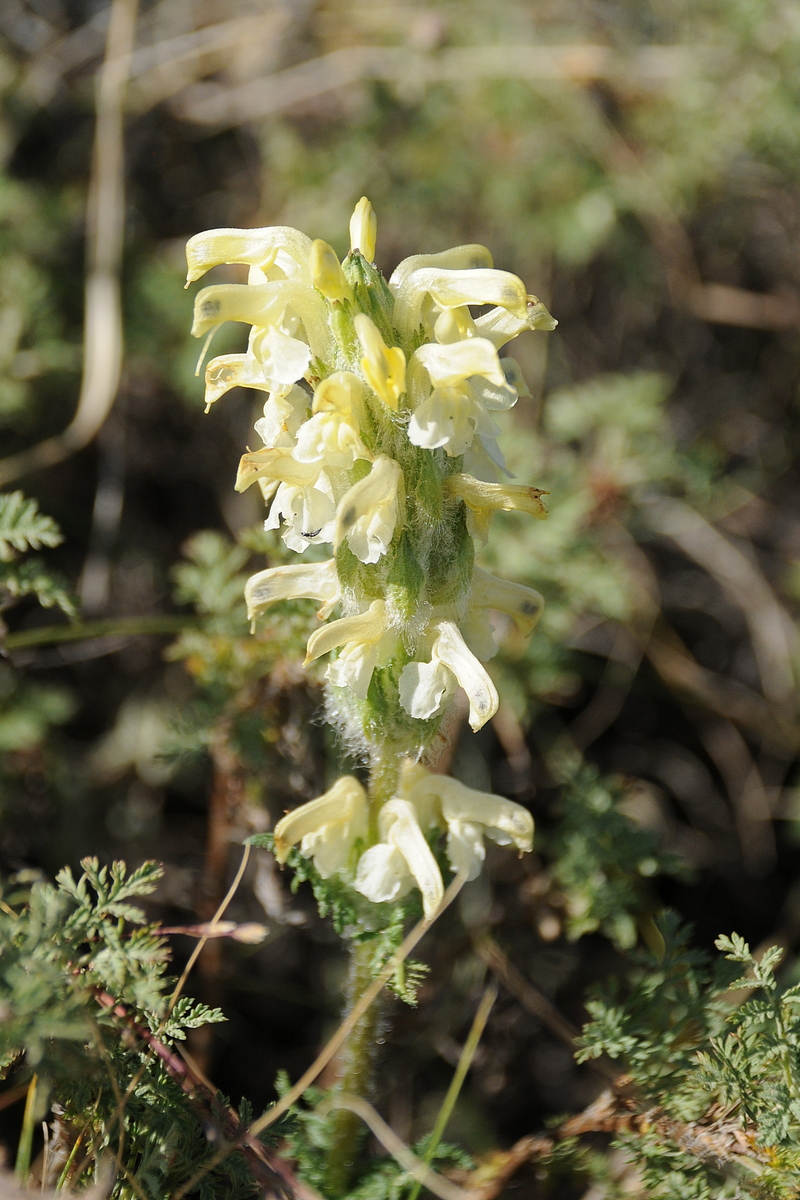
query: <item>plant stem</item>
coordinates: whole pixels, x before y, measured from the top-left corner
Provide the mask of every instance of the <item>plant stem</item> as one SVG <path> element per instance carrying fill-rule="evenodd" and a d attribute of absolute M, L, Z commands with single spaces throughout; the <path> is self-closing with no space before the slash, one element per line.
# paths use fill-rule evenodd
<path fill-rule="evenodd" d="M 364 1127 L 359 1117 L 348 1109 L 338 1109 L 331 1115 L 325 1192 L 331 1196 L 341 1196 L 347 1192 L 357 1163 L 357 1155 Z M 337 1091 L 363 1096 L 369 1091 L 377 1030 L 380 1019 L 380 1006 L 377 1001 L 367 1011 L 352 1031 L 343 1051 L 344 1067 L 337 1084 Z M 372 981 L 371 960 L 373 950 L 369 943 L 355 943 L 351 949 L 351 971 L 348 1009 L 352 1007 Z"/>
<path fill-rule="evenodd" d="M 127 637 L 176 633 L 199 624 L 195 618 L 174 615 L 112 618 L 33 628 L 9 634 L 2 641 L 4 650 L 12 650 L 64 642 L 79 641 L 111 636 L 123 636 Z"/>
<path fill-rule="evenodd" d="M 353 1029 L 342 1051 L 343 1067 L 337 1083 L 337 1091 L 365 1097 L 370 1089 L 377 1033 L 381 1018 L 381 1003 L 376 1000 Z M 330 1119 L 330 1136 L 326 1173 L 326 1194 L 335 1197 L 342 1196 L 348 1191 L 357 1163 L 357 1155 L 364 1128 L 360 1118 L 350 1110 L 342 1108 L 334 1111 Z M 398 775 L 398 756 L 390 753 L 372 758 L 369 787 L 371 836 L 377 837 L 377 818 L 381 807 L 395 792 Z M 373 949 L 370 943 L 351 943 L 351 960 L 348 1011 L 352 1009 L 373 981 L 372 961 Z"/>
<path fill-rule="evenodd" d="M 26 1187 L 30 1168 L 38 1078 L 35 1073 L 31 1079 L 28 1089 L 22 1127 L 18 1147 L 15 1165 L 15 1173 L 21 1185 Z"/>
<path fill-rule="evenodd" d="M 370 843 L 378 839 L 378 815 L 385 802 L 393 796 L 396 789 L 399 772 L 399 755 L 391 750 L 373 755 L 370 765 L 369 792 L 369 801 Z"/>

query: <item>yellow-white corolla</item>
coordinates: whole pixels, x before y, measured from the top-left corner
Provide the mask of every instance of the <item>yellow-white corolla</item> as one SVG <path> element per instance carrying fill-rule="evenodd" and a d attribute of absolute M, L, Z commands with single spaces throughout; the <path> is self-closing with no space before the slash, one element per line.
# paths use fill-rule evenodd
<path fill-rule="evenodd" d="M 525 807 L 499 796 L 472 789 L 449 777 L 437 775 L 406 759 L 401 766 L 397 794 L 383 804 L 378 815 L 378 841 L 363 850 L 367 832 L 366 792 L 352 775 L 342 778 L 322 796 L 287 814 L 274 829 L 277 859 L 284 863 L 291 847 L 297 844 L 302 855 L 313 859 L 315 867 L 325 879 L 338 872 L 351 879 L 354 888 L 373 903 L 391 903 L 418 887 L 426 916 L 433 915 L 441 902 L 445 885 L 431 846 L 438 834 L 446 834 L 445 849 L 452 871 L 463 873 L 468 881 L 478 876 L 485 858 L 485 837 L 502 846 L 515 846 L 519 852 L 531 851 L 533 840 L 533 818 Z"/>

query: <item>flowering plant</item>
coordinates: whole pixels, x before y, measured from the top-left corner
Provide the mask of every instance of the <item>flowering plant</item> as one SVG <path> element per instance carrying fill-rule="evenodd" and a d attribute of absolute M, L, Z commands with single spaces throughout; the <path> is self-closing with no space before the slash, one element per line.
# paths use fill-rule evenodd
<path fill-rule="evenodd" d="M 283 528 L 283 542 L 300 556 L 313 545 L 331 545 L 330 559 L 269 567 L 250 578 L 244 590 L 252 626 L 277 601 L 310 597 L 319 603 L 320 626 L 308 638 L 306 664 L 328 655 L 326 713 L 347 747 L 370 765 L 369 790 L 354 776 L 341 777 L 323 795 L 288 813 L 274 829 L 274 853 L 284 863 L 294 848 L 322 880 L 337 879 L 375 905 L 391 904 L 418 888 L 426 918 L 434 916 L 442 901 L 445 886 L 435 850 L 441 832 L 449 866 L 466 880 L 477 877 L 485 855 L 484 838 L 525 851 L 532 848 L 533 820 L 527 808 L 427 770 L 445 736 L 457 688 L 464 689 L 472 730 L 479 730 L 498 710 L 498 692 L 484 664 L 498 651 L 489 613 L 506 613 L 526 636 L 534 629 L 544 603 L 536 590 L 495 577 L 475 564 L 476 545 L 486 541 L 493 512 L 516 509 L 540 518 L 547 516 L 539 487 L 508 483 L 494 414 L 510 409 L 525 390 L 519 366 L 499 353 L 519 332 L 555 327 L 546 307 L 509 272 L 494 269 L 488 249 L 474 244 L 404 259 L 387 282 L 375 266 L 376 218 L 368 199 L 361 198 L 350 221 L 351 250 L 341 264 L 332 247 L 288 227 L 211 230 L 192 237 L 187 248 L 189 283 L 219 264 L 247 265 L 248 283 L 205 286 L 195 298 L 193 334 L 208 339 L 227 320 L 251 325 L 247 351 L 213 358 L 205 368 L 206 408 L 235 385 L 253 388 L 268 396 L 255 429 L 263 445 L 242 455 L 236 485 L 240 492 L 256 484 L 269 508 L 265 528 Z"/>

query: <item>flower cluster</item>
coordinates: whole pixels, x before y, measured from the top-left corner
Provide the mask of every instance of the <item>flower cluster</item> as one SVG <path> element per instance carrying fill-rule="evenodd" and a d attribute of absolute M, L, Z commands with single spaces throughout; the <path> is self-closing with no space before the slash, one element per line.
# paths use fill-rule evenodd
<path fill-rule="evenodd" d="M 468 880 L 478 877 L 485 855 L 484 838 L 525 851 L 532 849 L 533 820 L 528 810 L 510 800 L 469 788 L 449 777 L 435 774 L 405 758 L 401 766 L 396 794 L 383 805 L 378 816 L 380 841 L 364 850 L 368 824 L 368 797 L 360 782 L 353 776 L 342 777 L 325 794 L 287 814 L 277 825 L 274 832 L 277 861 L 284 863 L 292 846 L 299 845 L 302 855 L 311 858 L 323 879 L 349 868 L 355 889 L 374 903 L 391 902 L 404 896 L 415 886 L 419 887 L 426 917 L 434 913 L 443 899 L 443 879 L 426 836 L 432 831 L 446 831 L 448 860 L 454 871 L 462 871 Z"/>
<path fill-rule="evenodd" d="M 493 268 L 489 251 L 477 244 L 405 259 L 387 282 L 373 265 L 377 221 L 368 200 L 361 199 L 351 219 L 351 251 L 342 264 L 329 245 L 288 227 L 209 231 L 191 238 L 187 248 L 190 283 L 219 263 L 247 264 L 248 283 L 206 286 L 196 297 L 193 334 L 209 336 L 225 320 L 251 325 L 247 352 L 216 357 L 206 367 L 206 405 L 239 384 L 268 394 L 255 429 L 264 446 L 242 456 L 237 482 L 239 491 L 257 483 L 269 507 L 266 528 L 282 528 L 285 544 L 299 553 L 320 542 L 333 546 L 330 560 L 269 568 L 250 579 L 245 596 L 254 622 L 276 600 L 303 598 L 318 600 L 323 620 L 338 606 L 342 615 L 317 629 L 308 641 L 307 663 L 337 651 L 327 670 L 330 714 L 354 746 L 394 745 L 400 751 L 417 752 L 430 742 L 458 686 L 468 696 L 470 725 L 477 730 L 497 711 L 498 695 L 483 663 L 497 651 L 489 612 L 507 613 L 526 635 L 534 628 L 543 601 L 534 590 L 496 578 L 474 566 L 474 543 L 486 537 L 491 514 L 505 508 L 546 516 L 540 489 L 497 482 L 505 471 L 493 414 L 511 407 L 518 398 L 521 376 L 516 363 L 498 351 L 524 329 L 551 329 L 555 322 L 516 276 Z M 471 307 L 489 305 L 491 309 L 473 317 Z"/>
<path fill-rule="evenodd" d="M 357 779 L 345 776 L 321 797 L 286 816 L 274 831 L 279 857 L 296 843 L 324 878 L 341 871 L 365 897 L 377 902 L 396 900 L 416 884 L 430 913 L 442 897 L 442 878 L 427 839 L 435 829 L 446 831 L 449 860 L 474 877 L 484 856 L 483 837 L 530 849 L 532 824 L 527 811 L 500 798 L 475 792 L 412 764 L 432 742 L 459 686 L 467 694 L 470 726 L 477 731 L 496 711 L 499 697 L 484 664 L 498 651 L 489 613 L 507 614 L 527 636 L 537 623 L 543 602 L 537 591 L 496 577 L 475 565 L 475 544 L 486 540 L 492 514 L 505 509 L 546 516 L 540 488 L 507 483 L 494 414 L 511 408 L 525 389 L 517 363 L 499 351 L 522 330 L 554 328 L 553 318 L 515 275 L 494 268 L 488 249 L 474 244 L 405 259 L 387 282 L 374 265 L 376 217 L 365 197 L 352 213 L 350 254 L 341 263 L 330 246 L 287 227 L 212 230 L 192 237 L 187 248 L 190 283 L 218 264 L 243 264 L 249 268 L 248 283 L 207 286 L 196 296 L 193 333 L 209 340 L 224 321 L 241 321 L 251 326 L 247 352 L 213 358 L 205 371 L 207 407 L 235 385 L 266 393 L 263 415 L 254 426 L 263 448 L 247 451 L 240 463 L 236 489 L 258 486 L 268 507 L 266 528 L 281 528 L 285 545 L 300 554 L 318 543 L 332 546 L 331 558 L 270 567 L 254 575 L 245 586 L 248 611 L 253 623 L 278 600 L 317 600 L 321 624 L 308 639 L 306 663 L 335 654 L 327 668 L 328 714 L 351 747 L 383 761 L 406 756 L 399 784 L 372 806 Z"/>

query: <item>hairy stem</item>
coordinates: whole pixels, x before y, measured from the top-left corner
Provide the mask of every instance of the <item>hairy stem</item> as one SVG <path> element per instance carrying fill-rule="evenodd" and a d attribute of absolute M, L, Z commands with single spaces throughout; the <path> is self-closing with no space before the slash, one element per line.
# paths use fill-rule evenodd
<path fill-rule="evenodd" d="M 341 1196 L 347 1192 L 355 1171 L 358 1153 L 364 1127 L 359 1117 L 348 1109 L 336 1109 L 330 1119 L 330 1138 L 326 1177 L 326 1193 L 331 1196 Z M 353 1030 L 343 1050 L 343 1069 L 337 1084 L 337 1091 L 363 1096 L 369 1092 L 378 1025 L 380 1020 L 380 1005 L 377 1001 L 366 1012 Z M 367 943 L 354 943 L 351 949 L 351 967 L 349 1009 L 353 1006 L 372 981 L 370 962 L 373 948 Z"/>
<path fill-rule="evenodd" d="M 342 1068 L 337 1085 L 337 1091 L 358 1096 L 367 1096 L 370 1090 L 377 1035 L 382 1015 L 378 999 L 366 1012 L 351 1033 L 342 1051 Z M 335 1110 L 330 1119 L 330 1132 L 326 1177 L 326 1194 L 336 1197 L 344 1195 L 348 1190 L 354 1175 L 364 1128 L 360 1118 L 352 1111 L 343 1108 Z M 395 792 L 399 763 L 396 755 L 375 756 L 371 764 L 369 789 L 370 803 L 370 820 L 377 836 L 377 817 L 381 807 Z M 371 966 L 372 946 L 368 943 L 350 943 L 351 962 L 348 1007 L 349 1012 L 374 980 Z"/>

